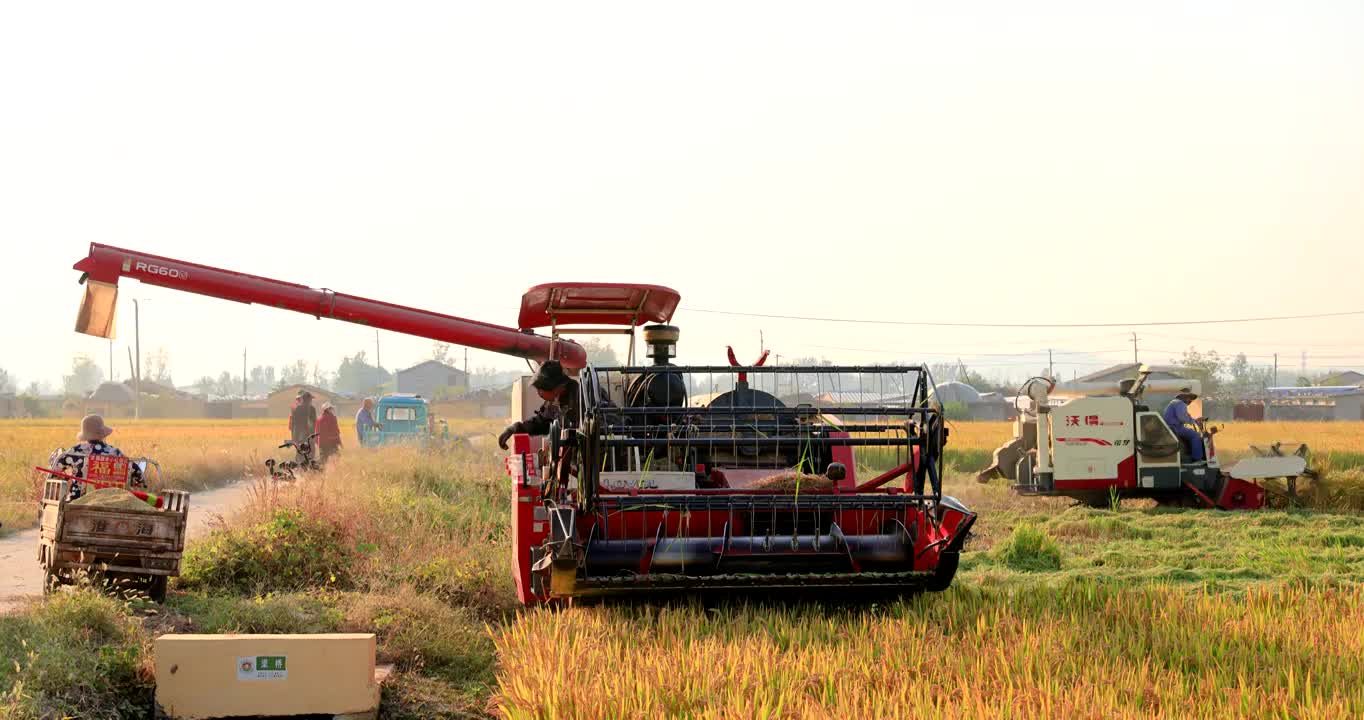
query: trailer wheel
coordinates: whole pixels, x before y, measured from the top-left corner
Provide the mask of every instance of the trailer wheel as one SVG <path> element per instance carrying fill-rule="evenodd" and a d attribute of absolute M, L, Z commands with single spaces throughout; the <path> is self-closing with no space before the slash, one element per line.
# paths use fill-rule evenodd
<path fill-rule="evenodd" d="M 43 596 L 51 595 L 61 583 L 61 576 L 51 568 L 47 568 L 44 572 L 43 589 Z"/>
<path fill-rule="evenodd" d="M 156 575 L 151 578 L 148 584 L 147 592 L 150 599 L 159 604 L 163 604 L 166 598 L 169 580 L 169 576 L 163 575 Z"/>

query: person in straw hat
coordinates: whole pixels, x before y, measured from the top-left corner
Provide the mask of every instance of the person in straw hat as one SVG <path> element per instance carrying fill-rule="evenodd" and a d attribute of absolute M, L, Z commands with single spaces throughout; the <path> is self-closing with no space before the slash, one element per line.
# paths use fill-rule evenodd
<path fill-rule="evenodd" d="M 1188 444 L 1190 449 L 1190 459 L 1194 462 L 1202 462 L 1205 458 L 1205 450 L 1201 427 L 1206 418 L 1193 418 L 1188 405 L 1199 397 L 1190 387 L 1181 388 L 1173 400 L 1168 404 L 1163 413 L 1163 419 L 1177 437 Z"/>
<path fill-rule="evenodd" d="M 57 450 L 50 459 L 49 467 L 65 474 L 84 479 L 86 458 L 97 455 L 122 457 L 123 453 L 118 448 L 108 443 L 107 439 L 113 431 L 113 427 L 108 426 L 100 415 L 92 414 L 82 418 L 81 428 L 77 436 L 77 444 L 67 450 Z M 130 468 L 130 484 L 139 487 L 144 485 L 141 470 L 135 463 Z M 75 499 L 81 495 L 81 483 L 72 481 L 70 498 Z"/>

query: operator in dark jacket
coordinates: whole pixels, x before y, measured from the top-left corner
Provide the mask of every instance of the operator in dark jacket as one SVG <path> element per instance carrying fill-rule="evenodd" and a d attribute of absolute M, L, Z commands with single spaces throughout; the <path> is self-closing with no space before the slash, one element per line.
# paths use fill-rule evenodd
<path fill-rule="evenodd" d="M 531 418 L 508 426 L 498 438 L 498 445 L 504 450 L 508 449 L 507 443 L 513 434 L 524 433 L 534 436 L 549 434 L 551 422 L 560 418 L 565 426 L 576 426 L 578 419 L 578 382 L 565 373 L 559 361 L 549 360 L 542 365 L 531 383 L 544 402 Z"/>

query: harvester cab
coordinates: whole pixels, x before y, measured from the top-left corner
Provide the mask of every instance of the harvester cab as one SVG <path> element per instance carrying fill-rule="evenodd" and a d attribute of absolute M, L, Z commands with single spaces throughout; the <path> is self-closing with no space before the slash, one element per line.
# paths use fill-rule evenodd
<path fill-rule="evenodd" d="M 1260 481 L 1276 478 L 1292 479 L 1304 473 L 1306 462 L 1302 456 L 1247 459 L 1224 471 L 1218 458 L 1213 437 L 1217 431 L 1198 424 L 1207 459 L 1194 461 L 1188 444 L 1182 441 L 1165 422 L 1160 409 L 1147 406 L 1146 393 L 1177 393 L 1187 388 L 1198 394 L 1201 385 L 1194 379 L 1152 379 L 1144 366 L 1135 377 L 1112 383 L 1081 383 L 1059 388 L 1047 378 L 1032 378 L 1020 390 L 1028 405 L 1014 422 L 1014 437 L 995 451 L 992 465 L 977 476 L 982 483 L 999 476 L 1008 479 L 1019 494 L 1065 496 L 1095 506 L 1106 506 L 1117 498 L 1152 498 L 1162 505 L 1214 507 L 1224 509 L 1257 509 L 1265 505 L 1266 491 Z"/>

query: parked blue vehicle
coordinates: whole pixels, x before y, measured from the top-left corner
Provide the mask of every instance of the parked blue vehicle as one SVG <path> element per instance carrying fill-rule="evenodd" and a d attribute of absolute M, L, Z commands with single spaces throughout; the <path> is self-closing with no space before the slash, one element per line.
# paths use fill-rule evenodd
<path fill-rule="evenodd" d="M 434 420 L 427 400 L 417 395 L 399 393 L 386 395 L 377 401 L 374 413 L 376 422 L 381 426 L 367 433 L 362 443 L 366 446 L 375 446 L 397 444 L 415 444 L 426 445 L 437 436 Z M 441 436 L 448 434 L 444 421 L 439 421 L 442 426 Z"/>

